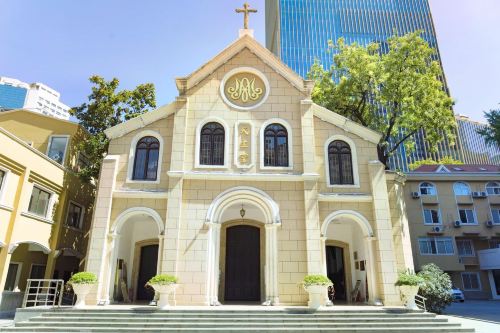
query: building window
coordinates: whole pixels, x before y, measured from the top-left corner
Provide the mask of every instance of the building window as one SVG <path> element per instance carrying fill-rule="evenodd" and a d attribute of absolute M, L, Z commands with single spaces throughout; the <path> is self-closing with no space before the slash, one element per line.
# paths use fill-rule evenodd
<path fill-rule="evenodd" d="M 492 219 L 493 219 L 493 223 L 498 224 L 500 224 L 500 209 L 498 208 L 493 208 L 495 209 L 491 209 Z"/>
<path fill-rule="evenodd" d="M 354 185 L 352 157 L 351 149 L 349 145 L 345 142 L 340 140 L 335 140 L 330 143 L 328 147 L 329 178 L 331 185 Z"/>
<path fill-rule="evenodd" d="M 431 184 L 433 183 L 423 182 L 425 183 L 420 184 L 420 194 L 423 195 L 436 195 L 437 193 L 435 185 Z"/>
<path fill-rule="evenodd" d="M 34 185 L 32 192 L 29 204 L 28 210 L 29 212 L 43 217 L 47 216 L 51 194 L 50 193 L 35 186 Z"/>
<path fill-rule="evenodd" d="M 216 122 L 209 122 L 202 127 L 200 135 L 200 165 L 224 165 L 225 136 L 225 132 L 224 127 L 220 124 Z"/>
<path fill-rule="evenodd" d="M 477 222 L 475 218 L 474 210 L 472 209 L 459 209 L 459 218 L 462 224 L 476 224 Z"/>
<path fill-rule="evenodd" d="M 45 274 L 46 266 L 41 264 L 32 264 L 30 273 L 29 278 L 32 279 L 43 279 Z"/>
<path fill-rule="evenodd" d="M 473 257 L 475 256 L 473 244 L 472 240 L 468 239 L 456 239 L 457 251 L 459 255 L 459 256 L 468 257 Z"/>
<path fill-rule="evenodd" d="M 66 136 L 52 136 L 49 141 L 49 144 L 47 153 L 48 157 L 52 159 L 60 164 L 64 163 L 65 156 L 68 142 L 68 137 Z"/>
<path fill-rule="evenodd" d="M 439 224 L 441 223 L 440 218 L 439 210 L 435 209 L 424 209 L 424 223 L 427 224 Z"/>
<path fill-rule="evenodd" d="M 491 249 L 500 248 L 500 238 L 493 238 L 489 240 L 489 248 Z"/>
<path fill-rule="evenodd" d="M 264 166 L 279 167 L 289 167 L 288 144 L 288 134 L 286 129 L 283 125 L 276 123 L 268 125 L 265 129 L 264 134 Z"/>
<path fill-rule="evenodd" d="M 418 243 L 419 241 L 419 247 L 421 255 L 450 255 L 454 254 L 452 238 L 448 237 L 436 237 L 432 238 L 419 238 Z"/>
<path fill-rule="evenodd" d="M 150 136 L 146 136 L 139 140 L 136 146 L 133 174 L 133 180 L 144 180 L 153 181 L 157 179 L 157 175 L 159 152 L 159 141 L 154 137 Z"/>
<path fill-rule="evenodd" d="M 18 287 L 18 284 L 21 271 L 21 264 L 19 263 L 15 263 L 11 262 L 9 265 L 5 284 L 4 290 L 8 291 L 12 291 Z"/>
<path fill-rule="evenodd" d="M 454 194 L 457 195 L 470 195 L 471 193 L 471 191 L 469 185 L 463 182 L 456 182 L 453 186 Z"/>
<path fill-rule="evenodd" d="M 463 289 L 467 291 L 480 291 L 481 289 L 480 279 L 479 274 L 478 272 L 463 272 L 461 273 L 463 285 Z"/>
<path fill-rule="evenodd" d="M 496 182 L 490 182 L 486 184 L 486 191 L 488 194 L 489 195 L 500 195 L 500 183 Z"/>
<path fill-rule="evenodd" d="M 79 205 L 72 202 L 70 202 L 68 207 L 68 211 L 66 223 L 67 226 L 79 229 L 81 229 L 82 225 L 81 226 L 83 214 L 83 207 Z"/>

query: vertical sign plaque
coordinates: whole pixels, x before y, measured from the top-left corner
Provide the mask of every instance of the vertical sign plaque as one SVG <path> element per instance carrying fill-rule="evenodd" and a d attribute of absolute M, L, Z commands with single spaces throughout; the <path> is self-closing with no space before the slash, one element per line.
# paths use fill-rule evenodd
<path fill-rule="evenodd" d="M 254 133 L 252 124 L 249 122 L 236 122 L 235 127 L 235 157 L 234 155 L 235 161 L 234 162 L 237 168 L 244 169 L 251 168 L 254 164 Z"/>

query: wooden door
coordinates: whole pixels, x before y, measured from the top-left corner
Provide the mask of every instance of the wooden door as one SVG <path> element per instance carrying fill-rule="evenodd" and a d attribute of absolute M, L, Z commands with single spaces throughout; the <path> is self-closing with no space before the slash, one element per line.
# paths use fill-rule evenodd
<path fill-rule="evenodd" d="M 152 300 L 154 295 L 154 290 L 151 288 L 146 288 L 145 286 L 148 281 L 155 275 L 157 270 L 158 250 L 158 243 L 153 245 L 148 245 L 141 247 L 140 252 L 140 259 L 138 279 L 137 286 L 137 293 L 136 300 Z"/>
<path fill-rule="evenodd" d="M 225 278 L 225 301 L 261 301 L 260 276 L 260 229 L 249 225 L 239 225 L 227 228 L 226 235 L 226 255 Z"/>

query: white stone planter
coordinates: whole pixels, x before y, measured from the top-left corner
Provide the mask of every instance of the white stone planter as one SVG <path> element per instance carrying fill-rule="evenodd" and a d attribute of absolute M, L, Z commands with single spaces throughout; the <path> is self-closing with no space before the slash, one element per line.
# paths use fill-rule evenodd
<path fill-rule="evenodd" d="M 402 297 L 405 304 L 406 308 L 413 310 L 417 310 L 418 308 L 415 302 L 415 297 L 418 293 L 419 289 L 419 286 L 415 286 L 403 285 L 404 286 L 399 286 Z"/>
<path fill-rule="evenodd" d="M 151 284 L 155 291 L 159 293 L 158 307 L 161 309 L 166 309 L 170 306 L 169 301 L 169 295 L 173 293 L 177 287 L 179 285 L 175 284 L 163 284 L 165 285 L 157 284 Z"/>
<path fill-rule="evenodd" d="M 325 285 L 312 285 L 310 286 L 304 286 L 304 288 L 309 294 L 309 299 L 308 306 L 313 309 L 317 309 L 321 306 L 325 306 L 326 304 L 327 295 L 328 289 L 329 286 Z"/>
<path fill-rule="evenodd" d="M 76 308 L 81 308 L 86 306 L 85 299 L 86 297 L 94 286 L 96 284 L 79 284 L 73 283 L 72 286 L 73 290 L 77 297 L 77 300 L 74 306 Z"/>

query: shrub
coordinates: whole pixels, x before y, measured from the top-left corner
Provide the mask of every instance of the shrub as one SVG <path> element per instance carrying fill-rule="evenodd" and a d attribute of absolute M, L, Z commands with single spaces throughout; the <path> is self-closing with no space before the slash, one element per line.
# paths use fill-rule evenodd
<path fill-rule="evenodd" d="M 95 274 L 90 272 L 80 272 L 75 274 L 69 279 L 68 284 L 93 284 L 97 282 L 97 278 Z"/>
<path fill-rule="evenodd" d="M 424 281 L 420 288 L 419 294 L 427 298 L 426 303 L 428 311 L 437 313 L 441 313 L 443 309 L 451 304 L 453 300 L 450 291 L 452 287 L 452 283 L 449 275 L 441 270 L 437 265 L 432 263 L 423 266 L 422 269 L 418 274 L 418 276 L 422 277 Z"/>
<path fill-rule="evenodd" d="M 173 284 L 177 283 L 177 277 L 171 275 L 165 274 L 158 274 L 149 280 L 148 283 L 150 285 L 156 284 L 157 285 L 164 285 Z"/>
<path fill-rule="evenodd" d="M 423 284 L 424 280 L 423 278 L 413 273 L 408 271 L 409 272 L 403 272 L 399 273 L 399 275 L 398 279 L 395 284 L 397 286 L 419 286 Z"/>
<path fill-rule="evenodd" d="M 304 278 L 303 282 L 306 287 L 309 286 L 318 285 L 325 286 L 329 286 L 333 285 L 332 281 L 327 277 L 323 275 L 308 275 Z"/>

